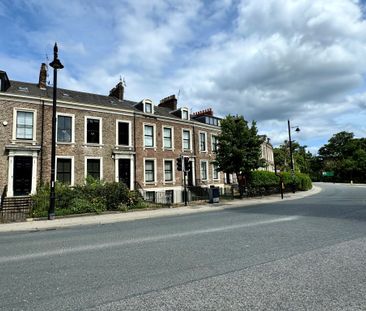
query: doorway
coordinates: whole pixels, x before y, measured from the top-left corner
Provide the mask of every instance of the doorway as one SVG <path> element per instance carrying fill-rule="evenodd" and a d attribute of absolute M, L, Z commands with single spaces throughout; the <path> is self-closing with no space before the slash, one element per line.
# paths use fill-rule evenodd
<path fill-rule="evenodd" d="M 32 166 L 33 158 L 26 156 L 15 156 L 14 159 L 13 183 L 14 196 L 28 195 L 31 191 L 32 187 Z"/>
<path fill-rule="evenodd" d="M 131 167 L 130 163 L 131 163 L 130 159 L 120 159 L 118 160 L 119 164 L 119 169 L 118 174 L 119 178 L 119 182 L 122 182 L 126 184 L 129 189 L 130 189 L 131 185 L 130 184 L 131 179 L 130 175 L 131 171 Z"/>

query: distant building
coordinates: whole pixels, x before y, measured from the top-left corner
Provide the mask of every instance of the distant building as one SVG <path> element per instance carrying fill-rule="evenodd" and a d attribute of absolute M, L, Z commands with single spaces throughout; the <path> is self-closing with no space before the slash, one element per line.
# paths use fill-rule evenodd
<path fill-rule="evenodd" d="M 263 141 L 261 145 L 261 158 L 265 160 L 265 162 L 266 166 L 259 169 L 259 170 L 263 170 L 273 172 L 275 172 L 274 162 L 274 158 L 273 147 L 271 143 L 270 144 L 270 139 L 268 138 L 264 135 L 262 135 Z"/>

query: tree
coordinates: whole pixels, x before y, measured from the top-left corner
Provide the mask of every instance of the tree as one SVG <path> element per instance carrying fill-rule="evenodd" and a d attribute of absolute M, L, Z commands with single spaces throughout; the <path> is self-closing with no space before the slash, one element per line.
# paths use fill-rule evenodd
<path fill-rule="evenodd" d="M 309 172 L 310 162 L 312 158 L 312 154 L 310 152 L 306 152 L 306 146 L 301 146 L 298 142 L 294 141 L 292 143 L 292 151 L 294 163 L 294 169 L 299 172 L 308 174 Z M 290 160 L 290 155 L 289 144 L 286 139 L 283 144 L 276 148 L 274 148 L 274 157 L 277 168 L 281 171 L 291 171 L 290 165 L 291 161 Z"/>
<path fill-rule="evenodd" d="M 250 127 L 243 116 L 233 116 L 229 115 L 221 121 L 221 133 L 218 138 L 219 141 L 215 164 L 217 164 L 220 170 L 229 173 L 235 173 L 240 181 L 244 179 L 246 181 L 248 178 L 250 171 L 254 170 L 264 165 L 264 160 L 261 159 L 261 145 L 263 140 L 257 133 L 256 121 L 253 121 Z"/>

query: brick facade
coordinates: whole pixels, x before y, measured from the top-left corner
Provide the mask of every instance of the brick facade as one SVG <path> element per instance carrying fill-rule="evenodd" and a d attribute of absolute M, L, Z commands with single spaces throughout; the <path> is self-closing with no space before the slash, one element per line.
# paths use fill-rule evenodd
<path fill-rule="evenodd" d="M 123 170 L 130 168 L 128 187 L 146 191 L 158 191 L 173 190 L 181 193 L 182 185 L 182 173 L 176 170 L 176 159 L 182 154 L 189 157 L 193 164 L 193 171 L 190 176 L 190 182 L 194 185 L 207 187 L 211 185 L 224 186 L 224 174 L 214 177 L 212 162 L 215 156 L 212 147 L 212 137 L 220 132 L 220 126 L 206 124 L 193 119 L 183 120 L 184 110 L 170 111 L 176 107 L 176 100 L 173 104 L 164 102 L 160 107 L 152 105 L 152 112 L 144 112 L 144 104 L 123 100 L 123 86 L 118 84 L 111 94 L 119 93 L 120 98 L 111 97 L 59 89 L 57 104 L 57 115 L 69 117 L 72 121 L 72 142 L 57 142 L 56 157 L 71 159 L 72 167 L 72 184 L 80 184 L 85 182 L 86 171 L 86 159 L 100 159 L 101 177 L 107 181 L 119 181 L 122 176 L 120 163 L 128 164 Z M 3 192 L 5 185 L 8 190 L 8 195 L 15 195 L 13 187 L 15 161 L 21 157 L 31 157 L 33 161 L 32 187 L 31 192 L 35 191 L 35 186 L 42 182 L 48 183 L 50 178 L 52 114 L 52 88 L 41 88 L 36 84 L 10 81 L 10 87 L 0 92 L 0 109 L 1 121 L 0 141 L 1 145 L 0 168 L 0 191 Z M 33 112 L 35 133 L 31 139 L 16 139 L 17 123 L 16 119 L 19 112 Z M 97 119 L 101 130 L 101 142 L 92 144 L 86 142 L 86 118 Z M 120 146 L 117 141 L 118 131 L 118 122 L 123 122 L 128 128 L 129 144 Z M 164 147 L 164 126 L 172 130 L 172 148 Z M 145 125 L 153 129 L 153 146 L 145 146 Z M 183 129 L 190 131 L 190 150 L 183 150 Z M 146 165 L 153 163 L 154 177 L 152 181 L 146 181 Z M 206 151 L 200 151 L 200 137 L 206 137 Z M 207 167 L 207 178 L 202 179 L 201 172 L 202 161 Z M 165 180 L 165 176 L 170 176 L 170 166 L 172 170 L 172 180 Z M 181 201 L 178 194 L 173 201 Z M 171 164 L 164 161 L 172 161 Z"/>

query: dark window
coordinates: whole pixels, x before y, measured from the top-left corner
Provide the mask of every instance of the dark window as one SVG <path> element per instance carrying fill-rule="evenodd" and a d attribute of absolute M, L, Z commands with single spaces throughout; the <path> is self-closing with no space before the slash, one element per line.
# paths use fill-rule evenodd
<path fill-rule="evenodd" d="M 100 179 L 100 159 L 87 159 L 87 176 L 90 176 L 96 179 Z"/>
<path fill-rule="evenodd" d="M 71 183 L 71 159 L 64 159 L 60 158 L 58 159 L 57 160 L 57 181 L 61 182 L 65 184 L 70 185 Z"/>
<path fill-rule="evenodd" d="M 63 116 L 59 115 L 57 119 L 57 141 L 60 142 L 71 142 L 72 140 L 72 117 L 67 116 Z"/>
<path fill-rule="evenodd" d="M 206 151 L 206 134 L 204 133 L 200 133 L 200 151 Z"/>
<path fill-rule="evenodd" d="M 148 191 L 145 193 L 145 197 L 146 201 L 153 202 L 155 202 L 155 192 L 153 191 Z"/>
<path fill-rule="evenodd" d="M 98 119 L 87 119 L 87 143 L 92 143 L 99 144 L 100 142 L 100 120 Z"/>
<path fill-rule="evenodd" d="M 212 136 L 212 150 L 213 152 L 217 152 L 218 148 L 218 137 L 216 136 Z"/>
<path fill-rule="evenodd" d="M 17 111 L 16 135 L 17 140 L 18 139 L 25 139 L 29 140 L 33 139 L 33 112 L 19 111 Z"/>
<path fill-rule="evenodd" d="M 129 145 L 129 123 L 121 122 L 119 122 L 118 125 L 118 145 Z"/>

